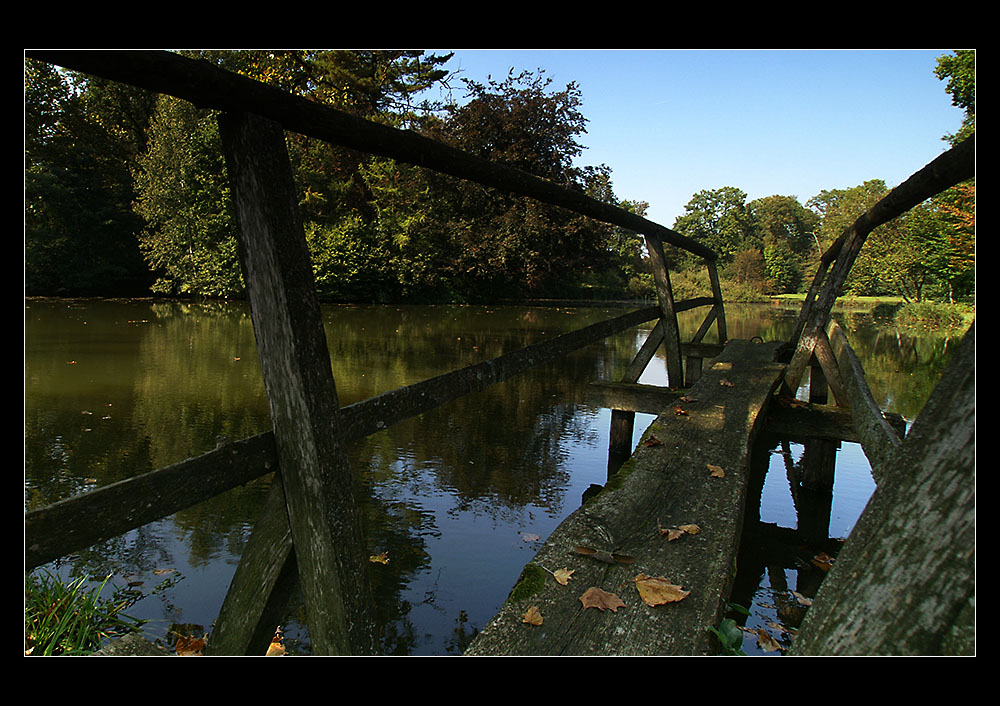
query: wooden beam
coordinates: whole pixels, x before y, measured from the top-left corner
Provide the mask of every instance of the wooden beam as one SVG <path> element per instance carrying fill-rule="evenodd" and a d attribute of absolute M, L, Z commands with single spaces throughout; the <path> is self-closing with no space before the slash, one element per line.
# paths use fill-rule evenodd
<path fill-rule="evenodd" d="M 894 454 L 901 443 L 901 439 L 877 404 L 867 382 L 864 371 L 845 334 L 836 321 L 831 321 L 827 329 L 834 354 L 838 363 L 838 372 L 846 391 L 852 402 L 851 408 L 858 438 L 871 464 L 873 477 L 878 484 L 881 477 L 881 468 L 885 461 Z"/>
<path fill-rule="evenodd" d="M 951 187 L 975 176 L 975 134 L 933 160 L 893 190 L 846 229 L 825 255 L 813 287 L 817 292 L 814 300 L 808 297 L 796 326 L 797 348 L 788 366 L 783 391 L 787 394 L 793 394 L 802 377 L 817 343 L 830 319 L 833 304 L 842 291 L 848 275 L 869 234 L 877 227 L 892 220 L 927 199 Z M 829 273 L 822 277 L 831 261 Z"/>
<path fill-rule="evenodd" d="M 653 273 L 658 301 L 661 309 L 667 364 L 668 381 L 671 386 L 680 387 L 684 386 L 683 368 L 680 347 L 680 340 L 676 309 L 662 242 L 658 237 L 646 234 L 645 239 Z"/>
<path fill-rule="evenodd" d="M 225 70 L 211 63 L 161 51 L 75 50 L 30 50 L 25 56 L 74 70 L 184 99 L 202 108 L 257 114 L 279 123 L 288 130 L 353 149 L 387 157 L 539 200 L 639 233 L 650 234 L 709 260 L 717 259 L 716 253 L 696 241 L 635 214 L 589 197 L 582 193 L 504 165 L 495 164 L 422 136 L 413 131 L 397 129 L 362 119 Z"/>
<path fill-rule="evenodd" d="M 306 240 L 298 212 L 296 192 L 281 125 L 253 114 L 221 114 L 219 125 L 237 220 L 240 255 L 274 432 L 287 511 L 315 654 L 372 654 L 375 649 L 374 609 L 352 476 L 342 444 L 336 391 Z"/>

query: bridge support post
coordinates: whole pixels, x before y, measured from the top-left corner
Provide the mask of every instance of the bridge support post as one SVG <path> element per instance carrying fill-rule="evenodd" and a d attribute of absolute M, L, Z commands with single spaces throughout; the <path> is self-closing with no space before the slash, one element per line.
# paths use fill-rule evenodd
<path fill-rule="evenodd" d="M 275 436 L 281 482 L 271 493 L 284 496 L 284 508 L 275 508 L 277 526 L 287 525 L 305 601 L 314 654 L 361 654 L 375 652 L 374 615 L 358 510 L 355 503 L 352 476 L 340 439 L 337 395 L 307 245 L 298 211 L 296 194 L 281 125 L 251 114 L 223 114 L 219 123 L 237 218 L 241 260 Z M 286 574 L 292 557 L 287 543 L 275 563 Z M 269 551 L 262 539 L 251 537 L 252 553 Z"/>

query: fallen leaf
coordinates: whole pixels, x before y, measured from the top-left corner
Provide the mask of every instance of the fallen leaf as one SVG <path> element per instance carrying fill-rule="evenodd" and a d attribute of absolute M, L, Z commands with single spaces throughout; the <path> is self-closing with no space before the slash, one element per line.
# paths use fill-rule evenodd
<path fill-rule="evenodd" d="M 389 563 L 387 552 L 383 552 L 378 555 L 373 555 L 368 558 L 371 563 L 376 563 L 386 565 Z"/>
<path fill-rule="evenodd" d="M 673 541 L 681 537 L 685 534 L 683 530 L 675 527 L 667 528 L 665 529 L 661 527 L 659 530 L 661 536 L 665 537 L 669 541 Z"/>
<path fill-rule="evenodd" d="M 625 607 L 625 603 L 616 595 L 602 590 L 596 587 L 591 587 L 582 595 L 579 598 L 585 609 L 590 608 L 599 608 L 602 612 L 608 609 L 616 613 L 619 607 Z"/>
<path fill-rule="evenodd" d="M 724 470 L 719 466 L 711 464 L 707 464 L 711 477 L 725 478 L 725 474 Z"/>
<path fill-rule="evenodd" d="M 662 441 L 653 436 L 651 436 L 643 441 L 643 444 L 648 447 L 653 447 L 663 445 Z"/>
<path fill-rule="evenodd" d="M 797 592 L 793 591 L 793 594 L 801 605 L 806 606 L 811 606 L 813 601 L 809 598 Z"/>
<path fill-rule="evenodd" d="M 735 387 L 735 384 L 730 381 L 726 379 L 722 379 L 720 382 L 720 385 L 726 387 Z"/>
<path fill-rule="evenodd" d="M 687 534 L 694 535 L 700 533 L 700 527 L 695 524 L 688 524 L 666 528 L 662 527 L 659 521 L 657 521 L 658 530 L 660 535 L 664 537 L 669 541 L 673 541 Z"/>
<path fill-rule="evenodd" d="M 265 656 L 285 656 L 286 652 L 282 641 L 281 629 L 279 625 L 275 634 L 272 638 Z"/>
<path fill-rule="evenodd" d="M 834 558 L 829 556 L 824 551 L 812 558 L 812 563 L 823 571 L 827 571 L 833 566 Z"/>
<path fill-rule="evenodd" d="M 522 615 L 522 622 L 531 625 L 539 626 L 543 624 L 543 619 L 537 606 L 532 606 L 526 613 Z"/>
<path fill-rule="evenodd" d="M 570 570 L 567 568 L 563 568 L 554 572 L 553 575 L 556 581 L 563 586 L 567 585 L 575 570 Z"/>
<path fill-rule="evenodd" d="M 538 541 L 541 537 L 537 534 L 523 533 L 521 536 L 523 541 L 528 542 Z"/>
<path fill-rule="evenodd" d="M 201 656 L 204 648 L 207 643 L 207 634 L 202 638 L 196 638 L 188 636 L 178 635 L 177 636 L 175 652 L 177 656 Z"/>
<path fill-rule="evenodd" d="M 781 651 L 781 647 L 779 644 L 767 631 L 762 628 L 759 628 L 753 631 L 757 636 L 757 645 L 766 652 Z"/>
<path fill-rule="evenodd" d="M 689 403 L 695 402 L 698 400 L 695 398 L 691 398 L 686 395 L 685 395 L 680 398 L 681 403 L 682 402 Z"/>
<path fill-rule="evenodd" d="M 680 416 L 688 415 L 689 413 L 681 407 L 680 406 L 676 406 L 675 405 L 674 414 Z"/>
<path fill-rule="evenodd" d="M 644 574 L 638 574 L 634 580 L 639 594 L 644 603 L 650 606 L 654 606 L 681 601 L 689 595 L 691 591 L 684 591 L 681 586 L 673 584 L 664 577 L 650 577 Z"/>
<path fill-rule="evenodd" d="M 176 572 L 176 568 L 169 568 L 167 569 L 154 569 L 153 572 L 154 575 L 163 575 Z"/>

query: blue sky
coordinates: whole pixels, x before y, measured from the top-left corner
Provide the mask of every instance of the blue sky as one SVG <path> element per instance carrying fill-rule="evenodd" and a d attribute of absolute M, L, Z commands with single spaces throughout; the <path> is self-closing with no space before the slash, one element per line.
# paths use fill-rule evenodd
<path fill-rule="evenodd" d="M 734 186 L 746 192 L 749 200 L 775 194 L 796 196 L 803 203 L 823 190 L 849 188 L 876 177 L 895 187 L 947 148 L 941 137 L 959 129 L 963 112 L 952 105 L 944 83 L 933 74 L 937 59 L 951 50 L 558 50 L 458 50 L 445 67 L 477 81 L 506 78 L 508 70 L 544 70 L 556 91 L 575 81 L 582 94 L 581 112 L 588 119 L 587 132 L 577 140 L 586 147 L 577 164 L 610 166 L 617 197 L 649 202 L 648 218 L 670 228 L 693 195 L 700 190 Z"/>

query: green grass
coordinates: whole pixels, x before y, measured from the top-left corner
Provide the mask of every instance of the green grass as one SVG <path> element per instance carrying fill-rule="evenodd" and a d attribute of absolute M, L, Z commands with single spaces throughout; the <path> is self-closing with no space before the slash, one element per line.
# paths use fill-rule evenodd
<path fill-rule="evenodd" d="M 110 575 L 95 588 L 87 588 L 87 575 L 65 583 L 47 572 L 25 577 L 25 654 L 49 656 L 54 655 L 79 655 L 92 653 L 101 647 L 104 640 L 135 631 L 143 622 L 121 613 L 133 602 L 127 598 L 123 599 L 116 594 L 109 599 L 102 598 L 101 594 L 110 580 Z"/>

